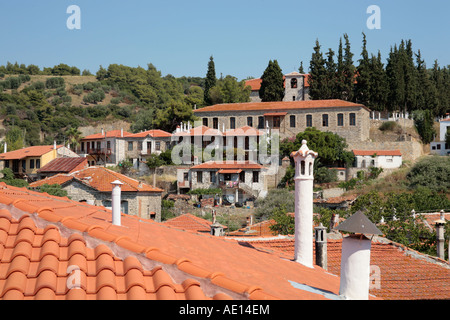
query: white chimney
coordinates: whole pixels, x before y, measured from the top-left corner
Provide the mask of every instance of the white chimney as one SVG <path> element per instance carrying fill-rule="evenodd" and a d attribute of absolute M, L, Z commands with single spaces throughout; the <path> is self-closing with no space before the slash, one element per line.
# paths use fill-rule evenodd
<path fill-rule="evenodd" d="M 123 137 L 123 128 L 121 128 L 121 137 Z"/>
<path fill-rule="evenodd" d="M 337 230 L 353 233 L 342 239 L 340 285 L 339 294 L 346 299 L 355 300 L 368 300 L 369 295 L 370 277 L 370 261 L 371 239 L 365 236 L 365 234 L 383 234 L 360 210 L 339 225 L 336 229 Z"/>
<path fill-rule="evenodd" d="M 445 232 L 444 227 L 446 223 L 445 219 L 440 219 L 435 222 L 436 226 L 436 237 L 437 245 L 436 243 L 437 249 L 437 257 L 443 260 L 445 260 Z"/>
<path fill-rule="evenodd" d="M 4 153 L 8 152 L 7 151 L 7 143 L 8 142 L 4 141 Z"/>
<path fill-rule="evenodd" d="M 120 226 L 121 224 L 121 185 L 123 185 L 122 181 L 117 180 L 111 183 L 113 186 L 112 193 L 112 224 L 115 225 Z"/>
<path fill-rule="evenodd" d="M 103 128 L 102 127 L 101 132 L 101 133 L 103 137 L 105 133 Z"/>
<path fill-rule="evenodd" d="M 295 248 L 294 257 L 295 261 L 300 263 L 308 267 L 313 268 L 313 182 L 314 178 L 313 173 L 314 161 L 319 154 L 308 149 L 306 140 L 303 140 L 301 148 L 297 151 L 290 154 L 294 158 L 295 164 L 295 175 L 294 179 L 295 183 Z"/>
<path fill-rule="evenodd" d="M 54 139 L 54 142 L 53 149 L 56 150 L 56 141 Z"/>

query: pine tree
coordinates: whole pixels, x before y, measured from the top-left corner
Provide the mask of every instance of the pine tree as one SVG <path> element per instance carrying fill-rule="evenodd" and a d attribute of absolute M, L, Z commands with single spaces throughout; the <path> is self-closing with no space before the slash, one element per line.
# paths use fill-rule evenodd
<path fill-rule="evenodd" d="M 277 60 L 270 60 L 268 65 L 263 74 L 261 78 L 261 86 L 259 92 L 260 97 L 263 102 L 276 101 L 282 101 L 284 97 L 284 82 L 282 70 L 278 64 Z"/>
<path fill-rule="evenodd" d="M 310 90 L 310 99 L 315 100 L 323 99 L 323 95 L 324 89 L 326 85 L 326 78 L 327 74 L 325 66 L 325 60 L 321 51 L 320 50 L 321 47 L 318 40 L 316 40 L 316 45 L 314 49 L 310 63 L 310 74 L 309 78 Z"/>
<path fill-rule="evenodd" d="M 207 106 L 211 104 L 211 99 L 209 93 L 210 89 L 214 87 L 216 85 L 216 81 L 215 64 L 213 58 L 213 56 L 210 56 L 210 60 L 208 63 L 208 68 L 205 81 L 204 100 Z"/>
<path fill-rule="evenodd" d="M 359 64 L 356 70 L 357 77 L 356 78 L 355 90 L 355 94 L 354 98 L 356 102 L 363 104 L 367 106 L 371 103 L 369 95 L 372 75 L 371 72 L 371 65 L 370 67 L 371 62 L 369 59 L 369 55 L 367 51 L 367 43 L 366 36 L 363 32 L 363 43 L 361 55 L 361 59 L 359 59 Z"/>
<path fill-rule="evenodd" d="M 353 64 L 353 54 L 351 50 L 350 43 L 349 39 L 347 34 L 344 34 L 345 45 L 344 54 L 344 58 L 342 71 L 343 77 L 343 90 L 342 92 L 344 100 L 351 101 L 353 100 L 353 94 L 354 96 L 353 90 L 355 79 L 355 67 Z"/>

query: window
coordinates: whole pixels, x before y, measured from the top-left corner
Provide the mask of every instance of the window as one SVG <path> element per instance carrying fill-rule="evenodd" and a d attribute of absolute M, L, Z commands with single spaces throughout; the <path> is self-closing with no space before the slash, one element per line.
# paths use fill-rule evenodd
<path fill-rule="evenodd" d="M 30 167 L 30 169 L 34 169 L 35 167 L 35 160 L 34 159 L 30 159 L 29 169 Z"/>
<path fill-rule="evenodd" d="M 210 181 L 211 183 L 215 183 L 216 181 L 216 176 L 215 171 L 210 171 Z"/>
<path fill-rule="evenodd" d="M 208 118 L 203 118 L 203 124 L 204 126 L 208 126 Z"/>
<path fill-rule="evenodd" d="M 197 174 L 197 182 L 199 183 L 203 183 L 203 176 L 202 172 L 203 173 L 202 171 L 198 171 Z"/>
<path fill-rule="evenodd" d="M 323 114 L 322 117 L 322 126 L 327 127 L 328 127 L 328 114 Z"/>
<path fill-rule="evenodd" d="M 245 171 L 241 171 L 239 174 L 239 181 L 243 183 L 245 183 Z"/>
<path fill-rule="evenodd" d="M 101 142 L 99 141 L 97 141 L 97 150 L 100 150 L 101 148 Z"/>
<path fill-rule="evenodd" d="M 280 123 L 281 121 L 280 116 L 274 116 L 273 119 L 273 128 L 280 128 Z"/>
<path fill-rule="evenodd" d="M 183 179 L 184 181 L 188 181 L 189 179 L 189 173 L 188 172 L 184 172 L 183 175 Z"/>
<path fill-rule="evenodd" d="M 84 152 L 85 144 L 84 142 L 81 142 L 81 151 Z"/>
<path fill-rule="evenodd" d="M 292 101 L 296 101 L 296 96 L 292 96 Z"/>
<path fill-rule="evenodd" d="M 344 124 L 344 115 L 341 113 L 340 112 L 337 116 L 337 125 L 339 126 L 343 126 Z"/>
<path fill-rule="evenodd" d="M 441 148 L 441 144 L 437 144 L 437 149 L 440 150 Z"/>
<path fill-rule="evenodd" d="M 111 141 L 107 141 L 107 149 L 111 149 Z"/>
<path fill-rule="evenodd" d="M 247 125 L 251 127 L 253 127 L 253 117 L 247 117 Z"/>
<path fill-rule="evenodd" d="M 349 116 L 349 125 L 351 126 L 355 126 L 356 124 L 356 114 L 354 113 L 350 113 Z"/>
<path fill-rule="evenodd" d="M 10 161 L 9 160 L 5 160 L 5 168 L 9 168 L 10 166 Z"/>
<path fill-rule="evenodd" d="M 306 115 L 306 126 L 308 127 L 312 127 L 312 115 Z"/>
<path fill-rule="evenodd" d="M 291 128 L 295 128 L 295 123 L 296 119 L 295 115 L 290 115 L 290 126 Z"/>
<path fill-rule="evenodd" d="M 131 142 L 128 142 L 128 151 L 133 151 L 133 142 L 129 141 Z"/>
<path fill-rule="evenodd" d="M 297 80 L 298 79 L 295 78 L 291 79 L 291 88 L 297 88 Z"/>
<path fill-rule="evenodd" d="M 138 149 L 139 151 L 143 150 L 143 143 L 144 142 L 140 141 L 138 143 Z"/>
<path fill-rule="evenodd" d="M 236 127 L 236 118 L 234 117 L 230 117 L 230 129 L 235 129 Z"/>
<path fill-rule="evenodd" d="M 257 171 L 253 171 L 253 183 L 258 183 L 259 181 L 259 172 Z"/>
<path fill-rule="evenodd" d="M 40 159 L 36 159 L 36 167 L 38 170 L 41 166 L 40 165 Z"/>
<path fill-rule="evenodd" d="M 264 118 L 263 116 L 259 116 L 258 119 L 258 129 L 263 129 L 264 127 Z"/>
<path fill-rule="evenodd" d="M 213 129 L 218 129 L 218 118 L 213 118 Z"/>
<path fill-rule="evenodd" d="M 161 147 L 161 145 L 160 141 L 156 141 L 155 144 L 155 150 L 160 151 Z"/>

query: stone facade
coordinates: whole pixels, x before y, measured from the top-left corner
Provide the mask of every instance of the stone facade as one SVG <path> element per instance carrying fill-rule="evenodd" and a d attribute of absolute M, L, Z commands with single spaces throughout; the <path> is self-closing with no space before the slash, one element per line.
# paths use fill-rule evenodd
<path fill-rule="evenodd" d="M 236 128 L 245 126 L 250 122 L 248 118 L 252 118 L 253 127 L 260 129 L 278 129 L 280 134 L 281 139 L 293 137 L 302 132 L 308 127 L 314 127 L 319 130 L 324 132 L 329 131 L 337 134 L 349 141 L 365 141 L 369 139 L 370 123 L 369 115 L 370 113 L 368 109 L 360 106 L 346 107 L 336 107 L 309 109 L 305 108 L 289 109 L 283 109 L 281 105 L 271 112 L 272 116 L 267 116 L 268 110 L 217 111 L 211 112 L 203 111 L 200 109 L 196 111 L 196 116 L 207 120 L 208 124 L 218 123 L 218 128 L 229 130 L 233 121 Z"/>
<path fill-rule="evenodd" d="M 143 192 L 121 192 L 122 208 L 122 212 L 125 213 L 138 216 L 145 219 L 153 219 L 159 222 L 161 221 L 161 193 Z M 100 192 L 76 180 L 73 180 L 66 185 L 61 187 L 68 192 L 68 196 L 73 200 L 78 201 L 87 202 L 94 205 L 110 208 L 111 206 L 111 192 Z M 151 216 L 151 212 L 155 212 L 155 216 Z"/>

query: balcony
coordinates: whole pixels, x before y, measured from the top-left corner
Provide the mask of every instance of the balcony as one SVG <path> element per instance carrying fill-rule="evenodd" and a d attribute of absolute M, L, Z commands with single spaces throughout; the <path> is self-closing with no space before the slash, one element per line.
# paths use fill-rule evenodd
<path fill-rule="evenodd" d="M 102 148 L 98 149 L 97 148 L 93 149 L 88 149 L 87 152 L 90 155 L 111 155 L 112 151 L 111 152 L 111 148 Z"/>
<path fill-rule="evenodd" d="M 219 187 L 225 189 L 235 189 L 239 188 L 239 181 L 219 181 Z"/>

